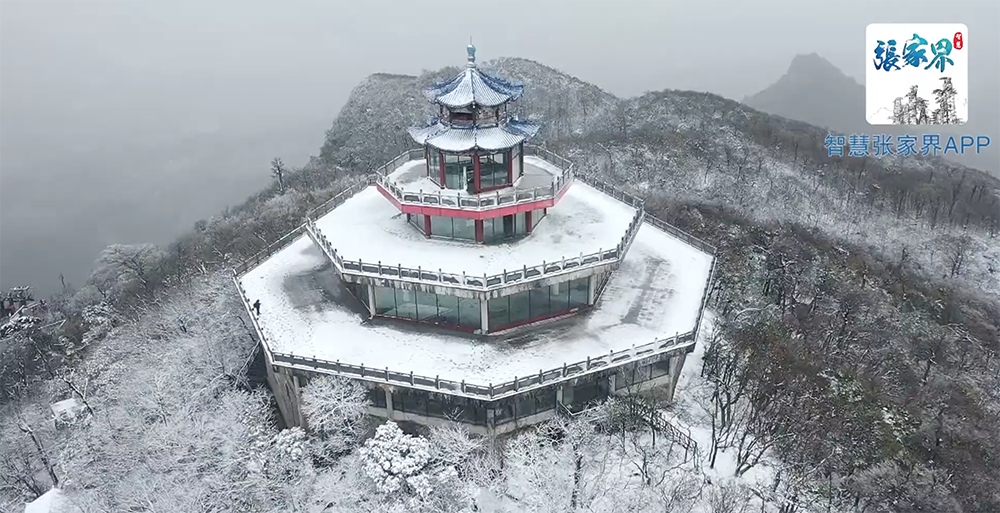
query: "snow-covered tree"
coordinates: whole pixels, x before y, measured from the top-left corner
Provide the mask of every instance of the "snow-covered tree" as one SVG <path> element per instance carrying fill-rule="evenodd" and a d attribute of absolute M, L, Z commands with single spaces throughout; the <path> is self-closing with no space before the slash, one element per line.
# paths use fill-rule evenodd
<path fill-rule="evenodd" d="M 315 437 L 317 446 L 317 454 L 327 458 L 334 458 L 355 448 L 366 431 L 367 403 L 364 389 L 355 381 L 336 376 L 323 376 L 312 379 L 303 391 L 302 404 L 302 411 L 308 426 Z"/>
<path fill-rule="evenodd" d="M 449 492 L 447 486 L 458 479 L 456 468 L 433 460 L 430 442 L 424 438 L 405 434 L 394 422 L 389 421 L 377 428 L 374 437 L 366 441 L 359 453 L 361 457 L 363 471 L 372 481 L 379 492 L 385 495 L 395 495 L 420 501 L 428 500 L 436 491 L 440 494 Z"/>

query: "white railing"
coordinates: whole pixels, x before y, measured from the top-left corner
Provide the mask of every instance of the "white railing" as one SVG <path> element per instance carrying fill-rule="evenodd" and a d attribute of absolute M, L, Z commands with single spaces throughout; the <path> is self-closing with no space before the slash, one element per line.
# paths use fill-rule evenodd
<path fill-rule="evenodd" d="M 522 377 L 515 376 L 513 380 L 497 384 L 479 384 L 442 379 L 439 375 L 432 377 L 382 368 L 378 368 L 287 353 L 276 352 L 262 328 L 252 308 L 250 299 L 234 270 L 233 278 L 256 333 L 273 364 L 312 371 L 435 391 L 441 393 L 487 400 L 500 399 L 522 393 L 531 389 L 542 387 L 662 354 L 684 350 L 695 343 L 695 331 L 690 332 L 617 351 L 613 351 L 573 363 L 565 363 L 560 367 L 548 370 L 540 369 L 538 373 Z"/>
<path fill-rule="evenodd" d="M 560 168 L 561 174 L 555 175 L 549 185 L 531 188 L 510 187 L 490 193 L 474 194 L 452 189 L 438 189 L 428 192 L 407 190 L 397 185 L 389 176 L 407 162 L 415 160 L 425 160 L 424 151 L 420 149 L 407 150 L 373 172 L 376 177 L 375 182 L 403 205 L 414 205 L 463 210 L 479 211 L 555 198 L 572 182 L 574 175 L 572 162 L 543 148 L 525 145 L 524 150 L 525 156 L 535 156 Z"/>

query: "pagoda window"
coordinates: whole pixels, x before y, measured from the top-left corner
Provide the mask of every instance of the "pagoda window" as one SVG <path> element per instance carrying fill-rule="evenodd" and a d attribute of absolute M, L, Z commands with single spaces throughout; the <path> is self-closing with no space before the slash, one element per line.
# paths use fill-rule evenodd
<path fill-rule="evenodd" d="M 444 238 L 454 238 L 453 229 L 453 218 L 440 216 L 431 216 L 431 232 L 433 236 Z"/>
<path fill-rule="evenodd" d="M 581 278 L 583 279 L 572 280 L 569 284 L 569 305 L 570 309 L 588 305 L 589 289 L 589 278 Z"/>
<path fill-rule="evenodd" d="M 416 293 L 412 291 L 400 289 L 395 289 L 395 300 L 396 304 L 395 311 L 395 317 L 413 320 L 417 320 L 417 308 Z"/>
<path fill-rule="evenodd" d="M 474 165 L 472 156 L 466 155 L 461 155 L 445 154 L 445 187 L 449 189 L 468 189 L 470 181 L 472 182 L 474 171 Z"/>
<path fill-rule="evenodd" d="M 549 288 L 550 300 L 550 312 L 552 313 L 566 311 L 570 310 L 569 303 L 569 288 L 567 282 L 552 284 Z"/>
<path fill-rule="evenodd" d="M 443 324 L 455 326 L 460 326 L 459 298 L 455 296 L 441 295 L 437 295 L 437 301 L 438 315 L 439 321 Z"/>
<path fill-rule="evenodd" d="M 485 154 L 479 156 L 480 162 L 480 191 L 498 188 L 510 185 L 507 161 L 505 153 L 497 153 L 495 154 Z"/>
<path fill-rule="evenodd" d="M 425 222 L 424 215 L 420 214 L 407 214 L 408 221 L 422 233 L 426 235 L 425 228 Z"/>
<path fill-rule="evenodd" d="M 437 295 L 433 293 L 429 293 L 417 291 L 415 292 L 416 298 L 417 320 L 425 322 L 437 322 L 439 318 Z"/>
<path fill-rule="evenodd" d="M 463 124 L 471 124 L 475 121 L 475 116 L 473 112 L 469 111 L 456 110 L 450 112 L 450 120 L 452 123 Z"/>
<path fill-rule="evenodd" d="M 532 317 L 529 306 L 529 291 L 523 291 L 509 296 L 509 324 L 514 325 L 520 324 L 526 322 Z"/>
<path fill-rule="evenodd" d="M 395 292 L 393 288 L 391 288 L 376 286 L 374 295 L 375 299 L 375 311 L 376 315 L 389 316 L 396 316 L 395 311 Z"/>
<path fill-rule="evenodd" d="M 499 328 L 510 324 L 510 319 L 509 296 L 497 298 L 488 300 L 488 324 L 491 331 L 495 331 Z"/>

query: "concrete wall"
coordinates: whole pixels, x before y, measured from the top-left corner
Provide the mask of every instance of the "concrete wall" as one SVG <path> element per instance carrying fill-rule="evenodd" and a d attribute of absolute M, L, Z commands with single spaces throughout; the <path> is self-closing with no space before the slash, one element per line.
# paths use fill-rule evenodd
<path fill-rule="evenodd" d="M 267 381 L 275 398 L 286 427 L 306 427 L 300 410 L 301 400 L 301 393 L 298 378 L 293 375 L 291 369 L 273 365 L 268 360 L 267 365 Z"/>

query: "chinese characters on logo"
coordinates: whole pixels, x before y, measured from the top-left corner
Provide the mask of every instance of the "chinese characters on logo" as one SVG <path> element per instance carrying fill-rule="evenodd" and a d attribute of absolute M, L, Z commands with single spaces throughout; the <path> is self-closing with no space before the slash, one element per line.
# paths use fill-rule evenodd
<path fill-rule="evenodd" d="M 962 136 L 957 139 L 953 136 L 948 136 L 945 146 L 941 147 L 941 136 L 937 134 L 924 134 L 921 139 L 921 145 L 919 151 L 915 146 L 918 137 L 907 134 L 898 136 L 894 147 L 892 134 L 875 134 L 870 136 L 866 134 L 850 134 L 850 136 L 828 134 L 824 141 L 824 145 L 828 151 L 828 157 L 844 157 L 844 146 L 848 145 L 848 157 L 883 157 L 897 155 L 904 157 L 914 155 L 931 156 L 946 155 L 950 153 L 963 154 L 965 150 L 974 147 L 977 154 L 990 144 L 990 137 L 983 135 L 975 136 Z"/>
<path fill-rule="evenodd" d="M 873 63 L 876 70 L 889 71 L 902 69 L 898 63 L 902 59 L 903 66 L 920 67 L 923 63 L 928 61 L 926 54 L 928 41 L 913 32 L 913 37 L 905 41 L 901 56 L 897 54 L 897 44 L 895 38 L 887 41 L 877 40 L 877 45 L 874 50 L 875 57 Z M 947 65 L 954 65 L 954 61 L 949 57 L 953 48 L 952 42 L 946 38 L 942 39 L 930 46 L 934 56 L 927 66 L 922 68 L 926 70 L 936 66 L 941 73 L 945 71 Z"/>

